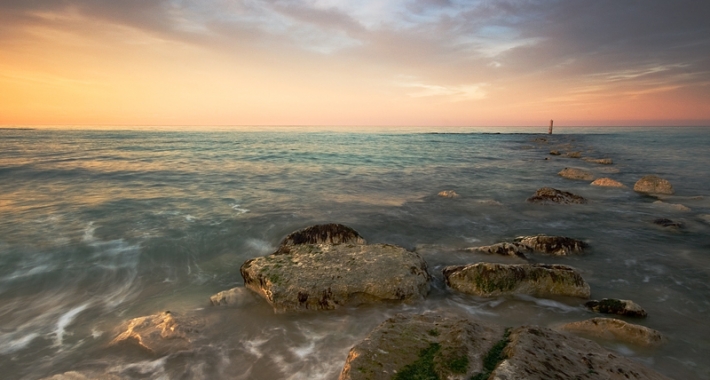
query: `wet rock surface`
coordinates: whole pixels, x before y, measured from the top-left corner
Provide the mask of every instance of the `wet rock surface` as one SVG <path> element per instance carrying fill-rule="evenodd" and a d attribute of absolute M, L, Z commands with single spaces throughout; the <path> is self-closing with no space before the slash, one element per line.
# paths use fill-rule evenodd
<path fill-rule="evenodd" d="M 185 316 L 168 311 L 158 314 L 135 318 L 127 322 L 122 328 L 124 331 L 114 338 L 108 345 L 126 344 L 135 345 L 142 348 L 157 354 L 163 354 L 188 348 L 192 340 L 198 337 L 199 332 L 205 325 L 204 321 L 195 317 Z"/>
<path fill-rule="evenodd" d="M 334 309 L 347 305 L 355 305 L 367 303 L 398 302 L 420 300 L 428 294 L 430 278 L 425 261 L 416 253 L 395 245 L 381 244 L 366 245 L 344 244 L 334 245 L 324 244 L 291 245 L 288 254 L 280 253 L 245 261 L 240 270 L 246 287 L 255 292 L 268 301 L 277 312 L 304 310 L 325 310 Z"/>
<path fill-rule="evenodd" d="M 587 245 L 584 241 L 562 236 L 534 235 L 536 236 L 523 236 L 515 238 L 515 243 L 522 245 L 530 249 L 530 250 L 542 253 L 562 256 L 574 253 L 582 253 Z"/>
<path fill-rule="evenodd" d="M 442 191 L 437 194 L 439 197 L 450 198 L 458 198 L 459 196 L 459 194 L 452 190 L 445 190 L 443 191 Z"/>
<path fill-rule="evenodd" d="M 607 187 L 623 188 L 626 186 L 621 183 L 615 180 L 608 178 L 598 178 L 590 184 L 594 186 Z"/>
<path fill-rule="evenodd" d="M 668 210 L 683 212 L 688 212 L 692 210 L 688 207 L 684 205 L 664 202 L 660 200 L 658 200 L 653 202 L 654 206 L 658 206 Z"/>
<path fill-rule="evenodd" d="M 612 159 L 608 158 L 602 158 L 600 159 L 587 157 L 583 157 L 582 160 L 593 163 L 604 165 L 609 165 L 613 164 L 613 163 Z"/>
<path fill-rule="evenodd" d="M 653 224 L 663 227 L 670 228 L 680 229 L 684 228 L 684 224 L 681 222 L 665 218 L 657 218 L 652 221 Z"/>
<path fill-rule="evenodd" d="M 563 265 L 535 264 L 511 264 L 477 263 L 475 264 L 444 267 L 443 272 L 446 283 L 451 288 L 464 293 L 487 297 L 508 294 L 526 294 L 539 297 L 556 296 L 568 296 L 584 298 L 589 298 L 591 288 L 574 268 Z"/>
<path fill-rule="evenodd" d="M 591 181 L 595 179 L 595 175 L 590 172 L 582 169 L 576 168 L 571 168 L 567 167 L 558 173 L 558 175 L 564 178 L 570 179 L 577 180 Z"/>
<path fill-rule="evenodd" d="M 614 314 L 631 317 L 645 318 L 647 315 L 646 311 L 639 305 L 630 300 L 610 299 L 606 298 L 598 301 L 596 300 L 589 301 L 585 303 L 586 307 L 595 312 L 607 314 Z"/>
<path fill-rule="evenodd" d="M 664 339 L 660 332 L 640 325 L 633 324 L 614 318 L 592 318 L 592 319 L 564 324 L 560 326 L 560 330 L 590 337 L 602 338 L 607 340 L 618 341 L 641 346 L 656 346 L 663 343 Z"/>
<path fill-rule="evenodd" d="M 289 246 L 305 244 L 366 244 L 365 240 L 358 232 L 351 228 L 341 224 L 323 224 L 308 227 L 291 233 L 284 238 L 280 244 L 278 252 L 288 252 Z"/>
<path fill-rule="evenodd" d="M 575 152 L 569 152 L 565 154 L 566 157 L 573 158 L 580 158 L 581 156 L 581 152 L 577 151 L 573 151 Z"/>
<path fill-rule="evenodd" d="M 497 243 L 492 245 L 467 248 L 467 251 L 498 255 L 507 256 L 513 256 L 518 257 L 523 259 L 527 259 L 525 253 L 532 251 L 526 246 L 521 244 L 504 242 L 502 243 Z"/>
<path fill-rule="evenodd" d="M 483 379 L 507 380 L 588 379 L 607 379 L 620 380 L 635 379 L 664 380 L 668 378 L 636 362 L 607 350 L 592 341 L 559 333 L 550 329 L 532 326 L 522 326 L 511 331 L 508 343 L 503 351 L 504 360 L 500 362 L 490 376 Z"/>
<path fill-rule="evenodd" d="M 663 194 L 670 195 L 674 193 L 673 187 L 670 182 L 664 179 L 654 175 L 647 175 L 638 180 L 635 184 L 633 189 L 638 192 L 654 194 Z"/>
<path fill-rule="evenodd" d="M 587 199 L 572 193 L 548 187 L 543 187 L 536 191 L 536 193 L 531 197 L 527 199 L 527 202 L 542 204 L 583 204 L 587 203 Z"/>
<path fill-rule="evenodd" d="M 41 380 L 121 380 L 125 378 L 119 376 L 111 374 L 102 373 L 86 372 L 69 371 L 64 373 L 51 376 L 40 379 Z"/>
<path fill-rule="evenodd" d="M 220 292 L 210 297 L 210 303 L 214 306 L 244 306 L 253 303 L 255 300 L 253 293 L 244 287 L 237 287 Z"/>

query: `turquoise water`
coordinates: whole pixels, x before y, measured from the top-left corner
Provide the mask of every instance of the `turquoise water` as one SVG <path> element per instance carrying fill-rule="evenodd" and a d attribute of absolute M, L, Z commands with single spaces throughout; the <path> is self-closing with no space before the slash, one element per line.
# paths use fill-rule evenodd
<path fill-rule="evenodd" d="M 506 325 L 533 323 L 546 326 L 593 317 L 575 299 L 543 300 L 523 297 L 479 298 L 453 294 L 442 284 L 440 272 L 445 265 L 488 260 L 507 261 L 458 251 L 465 247 L 495 243 L 525 234 L 560 234 L 589 241 L 591 249 L 584 256 L 556 258 L 535 256 L 537 262 L 569 264 L 580 269 L 592 288 L 592 298 L 614 297 L 634 300 L 646 308 L 651 317 L 637 322 L 666 334 L 669 343 L 652 351 L 605 342 L 606 346 L 675 378 L 710 379 L 710 328 L 705 321 L 710 307 L 710 133 L 708 128 L 559 129 L 553 136 L 530 133 L 531 129 L 500 129 L 496 135 L 477 128 L 465 133 L 407 133 L 404 129 L 347 133 L 315 129 L 172 131 L 131 130 L 0 130 L 0 371 L 9 378 L 36 379 L 71 370 L 108 373 L 129 378 L 336 379 L 350 348 L 387 316 L 405 310 L 454 309 Z M 209 295 L 242 284 L 238 269 L 246 259 L 270 253 L 285 234 L 305 226 L 334 221 L 356 228 L 368 241 L 392 243 L 420 251 L 437 277 L 429 298 L 418 305 L 367 307 L 315 314 L 277 315 L 259 298 L 236 307 L 209 307 Z M 189 351 L 162 357 L 106 347 L 123 321 L 165 310 L 198 314 L 210 322 Z M 530 205 L 524 200 L 545 185 L 584 195 L 591 203 L 572 207 Z M 677 193 L 658 203 L 629 189 L 639 177 L 654 173 L 672 182 Z M 626 189 L 599 188 L 555 175 L 566 166 L 581 167 L 626 184 Z M 583 156 L 614 159 L 611 167 L 548 154 L 550 149 L 582 151 Z M 666 230 L 650 223 L 659 216 L 684 222 L 686 229 Z M 440 190 L 455 190 L 461 198 L 446 199 L 435 196 Z M 691 210 L 682 212 L 667 204 L 682 204 Z"/>

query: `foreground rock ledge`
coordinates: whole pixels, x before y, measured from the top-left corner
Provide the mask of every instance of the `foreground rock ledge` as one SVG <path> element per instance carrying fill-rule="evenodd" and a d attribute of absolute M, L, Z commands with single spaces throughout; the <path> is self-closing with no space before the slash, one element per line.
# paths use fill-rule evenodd
<path fill-rule="evenodd" d="M 660 332 L 643 326 L 628 323 L 618 319 L 612 318 L 591 318 L 593 319 L 570 323 L 560 326 L 560 330 L 579 334 L 584 336 L 595 337 L 615 341 L 621 341 L 627 343 L 643 346 L 656 346 L 663 343 L 664 339 Z"/>
<path fill-rule="evenodd" d="M 418 254 L 398 246 L 383 244 L 366 245 L 344 244 L 337 245 L 323 244 L 290 245 L 288 254 L 280 253 L 245 261 L 240 270 L 246 287 L 260 295 L 270 303 L 276 312 L 304 310 L 327 310 L 349 305 L 372 303 L 414 301 L 423 299 L 429 291 L 429 275 L 425 261 Z"/>
<path fill-rule="evenodd" d="M 556 296 L 569 296 L 583 298 L 590 298 L 590 287 L 575 269 L 566 265 L 477 263 L 469 265 L 444 267 L 443 272 L 447 285 L 456 290 L 469 294 L 488 297 L 514 293 L 531 295 L 539 297 Z"/>
<path fill-rule="evenodd" d="M 587 199 L 572 193 L 548 187 L 544 187 L 537 190 L 533 196 L 526 200 L 531 203 L 547 204 L 551 203 L 562 204 L 583 204 L 587 203 Z"/>

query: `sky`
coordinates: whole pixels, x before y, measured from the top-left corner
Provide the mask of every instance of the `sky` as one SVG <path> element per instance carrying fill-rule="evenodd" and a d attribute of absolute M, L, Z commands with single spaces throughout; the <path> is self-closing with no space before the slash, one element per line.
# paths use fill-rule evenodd
<path fill-rule="evenodd" d="M 0 125 L 245 125 L 546 126 L 552 118 L 556 125 L 710 125 L 710 1 L 691 0 L 359 0 L 0 0 Z"/>

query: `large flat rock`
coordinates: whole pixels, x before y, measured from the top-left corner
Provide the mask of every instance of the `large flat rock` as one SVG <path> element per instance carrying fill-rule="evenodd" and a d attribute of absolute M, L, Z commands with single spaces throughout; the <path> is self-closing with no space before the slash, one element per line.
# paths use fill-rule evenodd
<path fill-rule="evenodd" d="M 136 346 L 157 354 L 163 354 L 178 351 L 190 347 L 191 342 L 199 336 L 199 332 L 205 325 L 204 320 L 167 311 L 157 314 L 131 319 L 122 326 L 123 331 L 111 341 L 109 345 L 127 344 Z"/>
<path fill-rule="evenodd" d="M 303 244 L 289 246 L 288 253 L 280 252 L 246 261 L 240 269 L 246 287 L 257 293 L 269 302 L 276 312 L 304 310 L 325 310 L 334 309 L 347 305 L 370 303 L 416 301 L 424 298 L 428 292 L 430 276 L 425 261 L 416 253 L 399 246 L 384 244 L 363 245 L 359 244 Z"/>

